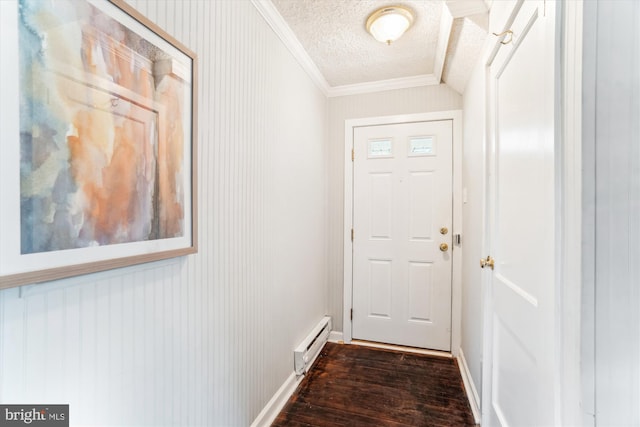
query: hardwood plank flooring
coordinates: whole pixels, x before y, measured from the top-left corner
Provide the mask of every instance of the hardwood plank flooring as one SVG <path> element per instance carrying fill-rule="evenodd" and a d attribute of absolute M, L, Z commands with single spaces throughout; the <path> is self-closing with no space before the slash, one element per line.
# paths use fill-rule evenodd
<path fill-rule="evenodd" d="M 464 389 L 456 361 L 452 359 L 362 346 L 327 343 L 313 366 L 271 426 L 311 426 L 316 427 L 345 426 L 476 426 Z"/>

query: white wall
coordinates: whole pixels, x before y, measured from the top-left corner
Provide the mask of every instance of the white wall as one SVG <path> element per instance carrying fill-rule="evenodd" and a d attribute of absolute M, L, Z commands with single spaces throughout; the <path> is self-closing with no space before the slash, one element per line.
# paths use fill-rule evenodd
<path fill-rule="evenodd" d="M 326 312 L 327 303 L 326 128 L 327 100 L 306 75 L 249 1 L 138 0 L 130 3 L 199 55 L 199 253 L 192 256 L 0 292 L 0 403 L 71 403 L 71 425 L 249 425 L 293 369 L 292 350 Z"/>
<path fill-rule="evenodd" d="M 479 267 L 479 259 L 488 255 L 484 253 L 483 233 L 485 222 L 485 144 L 485 111 L 486 99 L 484 62 L 479 60 L 467 84 L 463 98 L 463 191 L 466 195 L 466 200 L 463 204 L 463 241 L 464 255 L 462 265 L 462 326 L 461 347 L 479 398 L 481 393 L 483 333 L 483 279 L 482 271 Z"/>
<path fill-rule="evenodd" d="M 344 132 L 345 120 L 350 119 L 452 110 L 462 109 L 462 99 L 459 94 L 444 84 L 431 86 L 385 91 L 367 94 L 336 97 L 329 99 L 328 137 L 328 213 L 329 217 L 328 252 L 329 266 L 328 311 L 334 320 L 333 326 L 335 330 L 342 331 L 343 321 L 343 283 L 344 253 L 343 248 L 344 240 Z"/>
<path fill-rule="evenodd" d="M 640 3 L 634 0 L 622 0 L 614 2 L 585 2 L 584 41 L 583 119 L 584 163 L 583 188 L 584 239 L 583 248 L 583 290 L 585 309 L 583 358 L 585 387 L 585 409 L 595 415 L 595 426 L 640 426 L 640 149 Z M 592 375 L 595 367 L 595 382 Z"/>

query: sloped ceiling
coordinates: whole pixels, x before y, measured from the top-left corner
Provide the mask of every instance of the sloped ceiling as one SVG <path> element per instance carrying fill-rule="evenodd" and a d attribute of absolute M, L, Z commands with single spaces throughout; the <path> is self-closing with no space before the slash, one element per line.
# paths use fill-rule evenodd
<path fill-rule="evenodd" d="M 438 84 L 443 81 L 461 94 L 473 67 L 479 56 L 486 37 L 488 20 L 487 6 L 483 0 L 408 0 L 390 3 L 378 0 L 270 0 L 331 88 L 343 88 L 370 83 L 378 83 L 376 87 L 380 88 L 380 82 L 402 79 Z M 390 45 L 375 41 L 365 29 L 366 18 L 374 11 L 390 4 L 400 4 L 412 10 L 415 18 L 412 26 L 403 37 Z"/>
<path fill-rule="evenodd" d="M 463 93 L 467 81 L 481 53 L 487 36 L 488 23 L 488 14 L 479 14 L 468 17 L 458 18 L 454 20 L 449 44 L 446 55 L 442 76 L 442 80 L 459 93 Z"/>

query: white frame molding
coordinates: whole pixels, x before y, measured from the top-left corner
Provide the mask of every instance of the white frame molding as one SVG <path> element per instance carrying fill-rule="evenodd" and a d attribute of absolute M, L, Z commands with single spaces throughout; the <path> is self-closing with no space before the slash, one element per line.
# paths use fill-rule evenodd
<path fill-rule="evenodd" d="M 350 316 L 350 311 L 352 307 L 353 278 L 353 257 L 351 235 L 351 229 L 353 225 L 353 168 L 352 155 L 354 128 L 366 126 L 415 122 L 452 120 L 453 132 L 453 203 L 452 234 L 463 234 L 462 225 L 462 110 L 450 110 L 448 111 L 352 119 L 345 121 L 344 155 L 344 168 L 345 174 L 344 189 L 344 272 L 343 287 L 344 291 L 343 306 L 343 338 L 345 343 L 349 344 L 352 340 L 352 324 Z M 451 354 L 457 357 L 461 341 L 461 305 L 462 245 L 454 244 L 452 250 Z"/>
<path fill-rule="evenodd" d="M 559 410 L 556 416 L 560 425 L 593 425 L 593 420 L 588 414 L 593 412 L 592 402 L 583 401 L 582 388 L 590 382 L 583 384 L 581 374 L 590 367 L 581 357 L 582 310 L 585 306 L 582 294 L 582 258 L 583 238 L 582 189 L 583 157 L 582 145 L 583 65 L 583 2 L 563 2 L 558 8 L 556 38 L 561 54 L 556 65 L 560 71 L 557 83 L 556 100 L 559 104 L 557 122 L 557 153 L 556 173 L 558 178 L 557 191 L 557 220 L 559 227 L 556 250 L 559 255 L 556 282 L 556 321 L 558 326 L 557 345 L 559 353 L 556 365 L 556 374 L 560 384 L 560 392 L 556 399 Z"/>

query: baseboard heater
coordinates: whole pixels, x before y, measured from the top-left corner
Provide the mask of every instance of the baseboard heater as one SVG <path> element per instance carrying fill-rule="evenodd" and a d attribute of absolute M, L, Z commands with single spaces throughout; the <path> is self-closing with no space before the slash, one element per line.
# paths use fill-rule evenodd
<path fill-rule="evenodd" d="M 319 354 L 324 345 L 327 341 L 332 327 L 331 317 L 325 316 L 319 323 L 294 351 L 294 367 L 296 375 L 301 375 L 308 371 Z"/>

